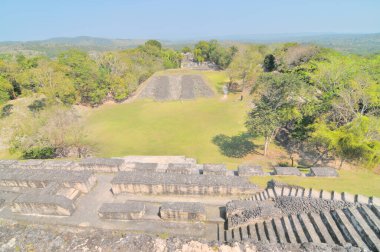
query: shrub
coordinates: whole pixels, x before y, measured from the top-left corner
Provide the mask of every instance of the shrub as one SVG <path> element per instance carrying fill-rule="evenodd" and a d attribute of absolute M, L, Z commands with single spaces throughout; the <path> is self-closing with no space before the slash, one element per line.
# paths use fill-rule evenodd
<path fill-rule="evenodd" d="M 8 104 L 4 106 L 3 107 L 1 111 L 1 115 L 0 117 L 2 118 L 6 117 L 10 115 L 13 109 L 13 105 L 12 104 Z"/>
<path fill-rule="evenodd" d="M 54 158 L 55 156 L 55 149 L 51 147 L 34 147 L 24 151 L 22 156 L 26 159 L 45 159 Z"/>

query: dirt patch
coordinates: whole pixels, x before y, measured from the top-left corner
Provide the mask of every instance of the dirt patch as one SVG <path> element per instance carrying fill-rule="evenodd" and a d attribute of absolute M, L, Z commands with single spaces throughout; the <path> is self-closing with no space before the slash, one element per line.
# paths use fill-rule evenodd
<path fill-rule="evenodd" d="M 148 80 L 146 84 L 142 88 L 141 92 L 138 93 L 138 98 L 143 98 L 153 99 L 157 101 L 176 100 L 186 100 L 195 99 L 199 97 L 210 97 L 214 95 L 214 93 L 200 75 L 164 75 L 162 76 L 154 76 Z"/>

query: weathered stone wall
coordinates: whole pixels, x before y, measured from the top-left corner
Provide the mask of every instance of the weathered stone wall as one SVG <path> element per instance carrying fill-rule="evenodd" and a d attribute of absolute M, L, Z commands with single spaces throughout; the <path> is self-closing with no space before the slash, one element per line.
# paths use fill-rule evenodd
<path fill-rule="evenodd" d="M 242 164 L 238 166 L 238 175 L 241 176 L 261 176 L 265 175 L 263 171 L 261 166 L 254 165 L 250 164 Z"/>
<path fill-rule="evenodd" d="M 309 176 L 326 177 L 338 177 L 339 175 L 336 169 L 328 167 L 311 167 Z"/>
<path fill-rule="evenodd" d="M 253 224 L 259 221 L 262 221 L 271 218 L 281 216 L 281 212 L 280 209 L 276 208 L 273 201 L 269 200 L 263 201 L 244 201 L 234 200 L 236 201 L 231 201 L 226 204 L 226 216 L 227 220 L 228 228 L 235 228 L 244 225 Z"/>
<path fill-rule="evenodd" d="M 54 170 L 32 169 L 34 170 L 24 169 L 6 169 L 2 168 L 4 169 L 0 169 L 0 186 L 11 187 L 24 187 L 41 188 L 46 187 L 49 183 L 53 182 L 57 182 L 64 185 L 66 187 L 71 187 L 76 189 L 82 192 L 87 193 L 92 187 L 96 181 L 96 177 L 89 171 L 76 171 Z"/>
<path fill-rule="evenodd" d="M 206 175 L 221 175 L 226 176 L 227 174 L 227 169 L 225 165 L 223 164 L 204 164 L 203 167 L 203 174 Z"/>
<path fill-rule="evenodd" d="M 78 164 L 81 170 L 87 170 L 101 172 L 117 172 L 121 170 L 122 170 L 125 165 L 125 161 L 123 159 L 109 158 L 85 158 L 87 159 L 80 160 Z"/>
<path fill-rule="evenodd" d="M 98 214 L 100 218 L 109 219 L 132 220 L 140 219 L 144 216 L 145 212 L 145 205 L 143 202 L 139 202 L 127 201 L 129 202 L 121 203 L 104 203 L 98 211 Z"/>
<path fill-rule="evenodd" d="M 341 201 L 331 200 L 327 200 L 319 198 L 298 197 L 286 196 L 281 196 L 276 198 L 274 206 L 280 209 L 284 215 L 294 214 L 309 213 L 311 212 L 318 213 L 322 211 L 331 211 L 333 210 L 353 207 L 357 204 Z"/>
<path fill-rule="evenodd" d="M 72 201 L 61 195 L 53 195 L 45 193 L 34 193 L 30 194 L 23 194 L 14 200 L 11 207 L 12 212 L 27 214 L 53 215 L 66 216 L 70 216 L 74 211 L 75 207 L 73 201 Z"/>
<path fill-rule="evenodd" d="M 156 173 L 132 172 L 119 172 L 111 182 L 113 191 L 116 195 L 123 192 L 134 193 L 157 194 L 169 194 L 212 195 L 236 195 L 251 194 L 256 192 L 258 188 L 244 179 L 237 177 L 232 177 L 212 175 L 186 174 Z"/>
<path fill-rule="evenodd" d="M 277 175 L 291 175 L 302 176 L 302 173 L 295 167 L 274 167 L 274 174 Z"/>
<path fill-rule="evenodd" d="M 196 202 L 172 202 L 170 203 L 165 203 L 161 205 L 160 210 L 160 217 L 165 220 L 186 221 L 205 221 L 206 219 L 206 211 L 204 205 L 200 203 Z"/>

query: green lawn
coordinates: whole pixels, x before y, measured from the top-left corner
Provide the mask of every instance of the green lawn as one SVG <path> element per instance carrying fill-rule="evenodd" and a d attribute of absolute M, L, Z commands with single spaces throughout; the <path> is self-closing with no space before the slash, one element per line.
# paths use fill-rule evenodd
<path fill-rule="evenodd" d="M 340 176 L 337 178 L 321 178 L 309 177 L 287 176 L 275 176 L 251 177 L 251 182 L 255 183 L 261 186 L 265 186 L 269 180 L 273 179 L 287 183 L 302 186 L 308 188 L 322 189 L 330 191 L 344 192 L 348 192 L 354 194 L 363 194 L 363 195 L 380 197 L 380 176 L 366 170 L 362 170 L 358 171 L 339 171 Z"/>
<path fill-rule="evenodd" d="M 93 111 L 88 119 L 90 138 L 97 143 L 100 156 L 149 155 L 184 155 L 197 158 L 198 162 L 222 162 L 232 166 L 242 162 L 238 159 L 225 157 L 221 155 L 217 146 L 212 143 L 212 138 L 219 134 L 234 135 L 244 130 L 245 111 L 247 107 L 245 103 L 236 101 L 232 98 L 222 101 L 218 96 L 210 99 L 200 99 L 192 101 L 173 101 L 169 102 L 137 101 L 132 103 L 105 105 Z"/>

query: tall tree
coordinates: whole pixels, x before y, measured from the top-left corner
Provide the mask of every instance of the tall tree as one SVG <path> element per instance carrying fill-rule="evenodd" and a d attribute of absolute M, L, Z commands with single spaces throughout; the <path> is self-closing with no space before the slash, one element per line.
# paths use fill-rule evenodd
<path fill-rule="evenodd" d="M 261 76 L 258 80 L 258 84 L 261 95 L 258 101 L 255 102 L 254 107 L 249 114 L 246 124 L 248 130 L 251 134 L 264 137 L 264 155 L 268 154 L 269 145 L 281 128 L 285 126 L 290 120 L 298 120 L 301 118 L 301 114 L 300 110 L 302 105 L 306 102 L 304 94 L 305 94 L 305 83 L 295 74 L 268 73 Z"/>

